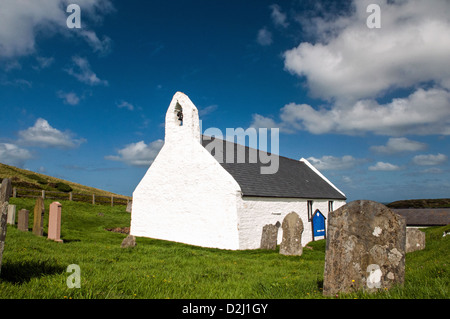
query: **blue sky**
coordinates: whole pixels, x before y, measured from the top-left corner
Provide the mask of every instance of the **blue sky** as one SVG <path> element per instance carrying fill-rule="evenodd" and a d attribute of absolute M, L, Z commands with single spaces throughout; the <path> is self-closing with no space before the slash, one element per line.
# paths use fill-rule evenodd
<path fill-rule="evenodd" d="M 170 1 L 56 0 L 28 1 L 2 0 L 0 7 L 0 162 L 118 193 L 130 196 L 157 153 L 164 138 L 164 117 L 172 96 L 178 91 L 185 92 L 199 109 L 203 128 L 246 128 L 278 127 L 280 131 L 279 153 L 295 159 L 306 158 L 346 194 L 349 200 L 368 199 L 385 202 L 401 199 L 450 197 L 450 62 L 450 3 L 445 0 L 373 1 Z M 67 28 L 68 3 L 79 4 L 81 11 L 81 28 Z M 381 28 L 369 28 L 367 6 L 373 2 L 380 6 Z"/>

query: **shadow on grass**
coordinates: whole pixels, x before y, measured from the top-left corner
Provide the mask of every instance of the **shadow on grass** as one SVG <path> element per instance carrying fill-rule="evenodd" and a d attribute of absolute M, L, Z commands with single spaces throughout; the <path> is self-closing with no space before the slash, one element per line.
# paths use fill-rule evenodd
<path fill-rule="evenodd" d="M 25 262 L 11 262 L 3 264 L 1 269 L 0 280 L 5 281 L 16 284 L 27 282 L 33 278 L 65 272 L 67 268 L 60 265 L 55 264 L 55 262 L 47 261 L 27 261 Z"/>

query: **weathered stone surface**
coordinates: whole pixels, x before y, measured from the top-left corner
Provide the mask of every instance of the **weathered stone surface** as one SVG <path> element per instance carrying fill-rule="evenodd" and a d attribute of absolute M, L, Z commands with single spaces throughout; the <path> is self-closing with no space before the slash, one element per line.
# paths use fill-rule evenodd
<path fill-rule="evenodd" d="M 33 230 L 33 234 L 34 234 L 38 236 L 43 236 L 43 222 L 45 209 L 43 200 L 40 196 L 36 199 L 36 203 L 34 209 L 34 217 Z"/>
<path fill-rule="evenodd" d="M 58 202 L 54 202 L 50 204 L 49 211 L 48 232 L 48 238 L 57 242 L 64 242 L 60 239 L 61 229 L 61 221 L 62 205 Z"/>
<path fill-rule="evenodd" d="M 16 209 L 16 205 L 9 204 L 8 207 L 7 219 L 7 223 L 11 225 L 15 225 Z"/>
<path fill-rule="evenodd" d="M 425 249 L 425 233 L 415 228 L 407 228 L 406 233 L 406 253 Z"/>
<path fill-rule="evenodd" d="M 275 225 L 271 224 L 268 224 L 263 227 L 261 241 L 260 248 L 262 249 L 275 250 L 277 245 L 278 229 L 278 228 L 280 228 Z"/>
<path fill-rule="evenodd" d="M 132 201 L 130 201 L 127 203 L 126 212 L 131 213 L 132 213 Z"/>
<path fill-rule="evenodd" d="M 121 244 L 121 248 L 131 248 L 136 246 L 136 240 L 135 236 L 132 235 L 128 235 L 122 242 Z"/>
<path fill-rule="evenodd" d="M 301 242 L 301 239 L 304 227 L 301 219 L 297 213 L 292 212 L 286 215 L 282 223 L 282 228 L 283 234 L 282 241 L 280 245 L 280 254 L 287 255 L 294 255 L 298 256 L 302 255 L 303 249 Z"/>
<path fill-rule="evenodd" d="M 18 213 L 18 229 L 22 231 L 28 231 L 29 217 L 29 210 L 24 209 L 20 209 Z"/>
<path fill-rule="evenodd" d="M 333 295 L 340 292 L 350 292 L 362 289 L 369 292 L 373 292 L 379 289 L 389 288 L 396 284 L 404 284 L 405 262 L 406 226 L 404 218 L 394 213 L 384 205 L 373 201 L 359 200 L 350 203 L 329 214 L 328 219 L 328 232 L 326 244 L 323 291 L 324 295 Z"/>
<path fill-rule="evenodd" d="M 4 180 L 3 178 L 0 188 L 0 204 L 4 202 L 8 202 L 11 194 L 12 193 L 12 189 L 11 180 L 7 178 L 5 178 Z"/>

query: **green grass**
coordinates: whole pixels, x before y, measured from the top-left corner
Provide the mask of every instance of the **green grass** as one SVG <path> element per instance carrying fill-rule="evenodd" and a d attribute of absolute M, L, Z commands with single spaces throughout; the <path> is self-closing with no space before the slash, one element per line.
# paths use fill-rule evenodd
<path fill-rule="evenodd" d="M 49 298 L 53 299 L 86 298 L 147 298 L 226 299 L 230 298 L 283 299 L 324 298 L 321 292 L 325 251 L 325 240 L 307 244 L 311 249 L 305 248 L 302 256 L 282 256 L 276 251 L 253 250 L 243 251 L 232 251 L 203 248 L 147 238 L 137 238 L 137 247 L 125 249 L 119 247 L 126 234 L 107 232 L 106 228 L 130 226 L 130 215 L 123 206 L 110 207 L 62 200 L 62 244 L 23 232 L 12 226 L 8 227 L 0 281 L 0 298 Z M 450 236 L 442 237 L 443 231 L 450 231 L 450 226 L 426 229 L 427 245 L 425 250 L 406 254 L 406 265 L 405 286 L 370 295 L 361 292 L 337 296 L 341 298 L 449 298 L 449 261 Z M 68 289 L 66 281 L 70 274 L 66 270 L 69 264 L 78 264 L 81 270 L 81 288 Z M 10 202 L 17 205 L 17 210 L 25 208 L 30 210 L 30 231 L 32 226 L 34 200 L 13 197 Z M 51 201 L 45 200 L 46 213 Z M 48 227 L 45 221 L 44 233 Z"/>

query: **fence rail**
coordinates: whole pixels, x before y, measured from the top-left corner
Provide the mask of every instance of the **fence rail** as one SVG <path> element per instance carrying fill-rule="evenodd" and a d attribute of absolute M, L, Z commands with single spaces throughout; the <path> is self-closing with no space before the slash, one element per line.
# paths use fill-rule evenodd
<path fill-rule="evenodd" d="M 88 194 L 68 192 L 49 191 L 45 190 L 30 189 L 26 189 L 14 187 L 12 191 L 12 197 L 25 197 L 34 198 L 41 197 L 44 199 L 54 199 L 74 201 L 89 202 L 93 204 L 110 204 L 111 206 L 118 205 L 127 205 L 131 199 L 127 197 L 109 196 L 92 194 Z"/>

